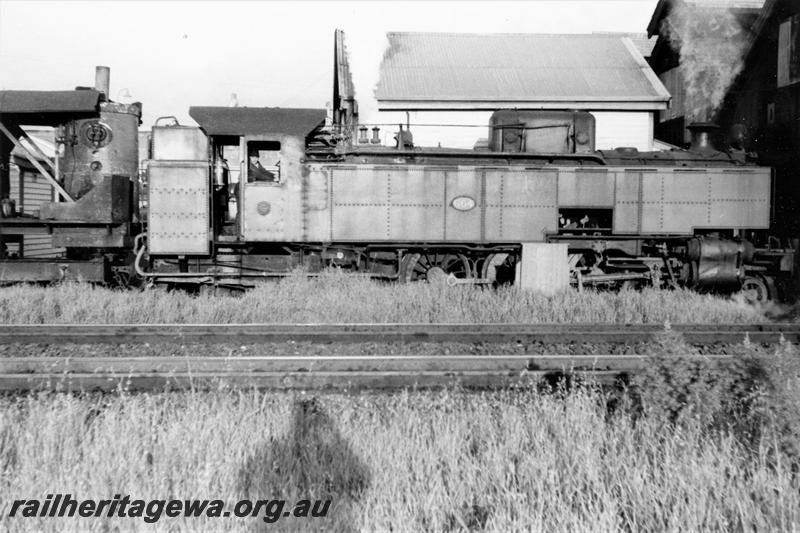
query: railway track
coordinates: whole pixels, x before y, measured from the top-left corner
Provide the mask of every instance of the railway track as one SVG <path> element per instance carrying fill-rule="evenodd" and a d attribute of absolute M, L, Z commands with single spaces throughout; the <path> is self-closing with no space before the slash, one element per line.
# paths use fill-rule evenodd
<path fill-rule="evenodd" d="M 274 389 L 329 389 L 348 390 L 434 387 L 454 383 L 473 388 L 526 384 L 568 373 L 607 383 L 643 369 L 647 357 L 639 355 L 526 355 L 315 355 L 223 357 L 0 357 L 0 391 L 51 390 L 74 391 L 84 390 L 117 391 L 203 390 L 236 387 Z M 202 325 L 40 325 L 0 326 L 0 344 L 102 343 L 109 344 L 168 343 L 195 344 L 220 343 L 237 345 L 297 341 L 319 343 L 458 342 L 463 343 L 632 344 L 651 340 L 665 328 L 657 325 L 609 325 L 431 324 L 281 325 L 270 324 Z M 754 343 L 774 343 L 783 338 L 794 343 L 800 339 L 800 324 L 710 325 L 686 324 L 671 326 L 691 344 L 736 344 L 748 337 Z M 727 359 L 726 355 L 711 355 L 707 358 Z"/>
<path fill-rule="evenodd" d="M 225 324 L 108 325 L 0 325 L 0 344 L 27 343 L 90 343 L 123 344 L 155 342 L 253 344 L 270 342 L 307 341 L 319 343 L 398 342 L 533 343 L 558 344 L 581 343 L 629 343 L 646 342 L 665 329 L 663 325 L 632 325 L 550 324 L 534 325 L 516 324 Z M 800 341 L 800 324 L 788 323 L 729 325 L 679 324 L 671 326 L 672 330 L 680 332 L 687 342 L 694 344 L 731 344 L 741 342 L 747 335 L 752 342 L 775 343 L 782 337 L 791 342 Z"/>
<path fill-rule="evenodd" d="M 456 383 L 469 388 L 482 388 L 529 384 L 568 373 L 606 384 L 641 369 L 646 362 L 645 356 L 628 355 L 430 355 L 426 356 L 278 356 L 256 357 L 149 357 L 19 358 L 0 358 L 0 391 L 50 390 L 69 391 L 111 391 L 216 390 L 227 387 L 253 387 L 278 390 L 307 389 L 360 390 L 369 389 L 427 388 Z M 730 356 L 705 356 L 711 358 L 726 359 Z"/>

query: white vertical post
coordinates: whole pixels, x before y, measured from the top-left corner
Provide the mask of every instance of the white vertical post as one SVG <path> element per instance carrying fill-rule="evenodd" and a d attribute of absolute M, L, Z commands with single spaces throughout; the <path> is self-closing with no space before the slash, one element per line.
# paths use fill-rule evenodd
<path fill-rule="evenodd" d="M 523 243 L 521 259 L 517 266 L 516 283 L 522 289 L 535 291 L 543 294 L 550 295 L 569 287 L 568 245 L 559 243 Z"/>

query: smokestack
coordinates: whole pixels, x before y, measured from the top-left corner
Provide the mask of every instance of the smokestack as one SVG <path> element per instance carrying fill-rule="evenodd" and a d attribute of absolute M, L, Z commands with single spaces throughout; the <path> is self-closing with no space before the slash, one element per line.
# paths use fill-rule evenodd
<path fill-rule="evenodd" d="M 690 151 L 699 153 L 708 152 L 716 152 L 711 140 L 711 136 L 716 133 L 719 128 L 719 126 L 713 123 L 707 122 L 694 122 L 687 127 L 691 134 L 691 140 Z"/>
<path fill-rule="evenodd" d="M 110 68 L 106 66 L 96 66 L 95 87 L 96 90 L 104 93 L 107 99 L 110 93 Z"/>

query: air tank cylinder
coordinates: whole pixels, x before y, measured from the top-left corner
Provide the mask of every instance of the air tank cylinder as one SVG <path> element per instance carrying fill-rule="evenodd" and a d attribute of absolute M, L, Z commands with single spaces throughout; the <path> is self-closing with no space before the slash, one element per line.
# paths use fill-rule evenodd
<path fill-rule="evenodd" d="M 691 284 L 698 287 L 736 285 L 744 278 L 744 265 L 752 261 L 754 254 L 754 246 L 747 240 L 736 241 L 711 237 L 696 237 L 687 242 L 687 258 L 692 264 L 690 280 Z"/>

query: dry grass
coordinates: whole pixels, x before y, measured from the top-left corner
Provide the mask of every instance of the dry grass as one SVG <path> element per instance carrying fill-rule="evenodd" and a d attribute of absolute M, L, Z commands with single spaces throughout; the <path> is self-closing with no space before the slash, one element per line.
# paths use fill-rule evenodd
<path fill-rule="evenodd" d="M 328 395 L 312 399 L 301 393 L 266 394 L 254 391 L 92 396 L 49 394 L 0 399 L 0 529 L 11 531 L 221 531 L 307 529 L 330 531 L 792 531 L 800 528 L 800 486 L 796 440 L 799 434 L 800 385 L 795 348 L 784 344 L 754 372 L 729 375 L 706 364 L 671 333 L 665 333 L 653 353 L 674 353 L 676 345 L 691 356 L 686 362 L 663 359 L 638 383 L 640 392 L 610 402 L 606 394 L 590 387 L 541 395 L 534 386 L 482 394 L 453 390 L 375 395 Z M 490 291 L 422 285 L 384 285 L 328 273 L 319 280 L 295 278 L 262 287 L 239 298 L 198 296 L 154 291 L 127 293 L 70 284 L 52 288 L 14 287 L 0 290 L 0 321 L 7 323 L 130 322 L 652 322 L 757 322 L 765 319 L 758 311 L 733 301 L 683 292 L 565 293 L 549 298 L 508 289 Z M 329 518 L 268 525 L 258 519 L 165 518 L 151 526 L 138 519 L 8 519 L 10 500 L 62 492 L 81 498 L 108 499 L 119 493 L 141 498 L 271 499 L 334 498 Z M 764 355 L 744 345 L 743 358 Z M 725 418 L 733 413 L 744 417 L 745 425 Z"/>
<path fill-rule="evenodd" d="M 3 399 L 0 414 L 0 491 L 3 495 L 0 527 L 11 531 L 120 530 L 219 531 L 262 530 L 266 525 L 258 519 L 165 518 L 152 527 L 137 519 L 7 519 L 9 499 L 41 497 L 52 492 L 68 492 L 78 497 L 110 498 L 119 492 L 137 498 L 220 498 L 232 502 L 239 498 L 334 498 L 330 516 L 316 521 L 280 522 L 272 526 L 306 529 L 310 524 L 327 531 L 727 531 L 732 530 L 791 531 L 800 525 L 800 490 L 790 465 L 776 445 L 776 429 L 766 427 L 756 447 L 748 450 L 729 432 L 711 433 L 698 424 L 672 424 L 653 414 L 638 419 L 626 408 L 609 415 L 604 395 L 585 388 L 565 394 L 538 394 L 533 389 L 471 394 L 454 390 L 374 396 L 331 395 L 311 400 L 301 394 L 264 394 L 246 391 L 191 394 L 85 397 L 45 394 L 17 400 Z"/>
<path fill-rule="evenodd" d="M 617 293 L 579 292 L 568 290 L 550 298 L 510 287 L 493 290 L 469 287 L 452 288 L 425 284 L 387 284 L 329 271 L 318 278 L 307 278 L 297 275 L 279 282 L 265 284 L 239 297 L 206 295 L 192 296 L 184 293 L 150 289 L 139 292 L 110 290 L 83 284 L 66 284 L 48 288 L 25 286 L 0 288 L 0 323 L 14 324 L 41 323 L 360 323 L 374 322 L 453 323 L 662 323 L 750 323 L 767 321 L 763 311 L 733 299 L 698 294 L 690 291 L 624 291 Z"/>

